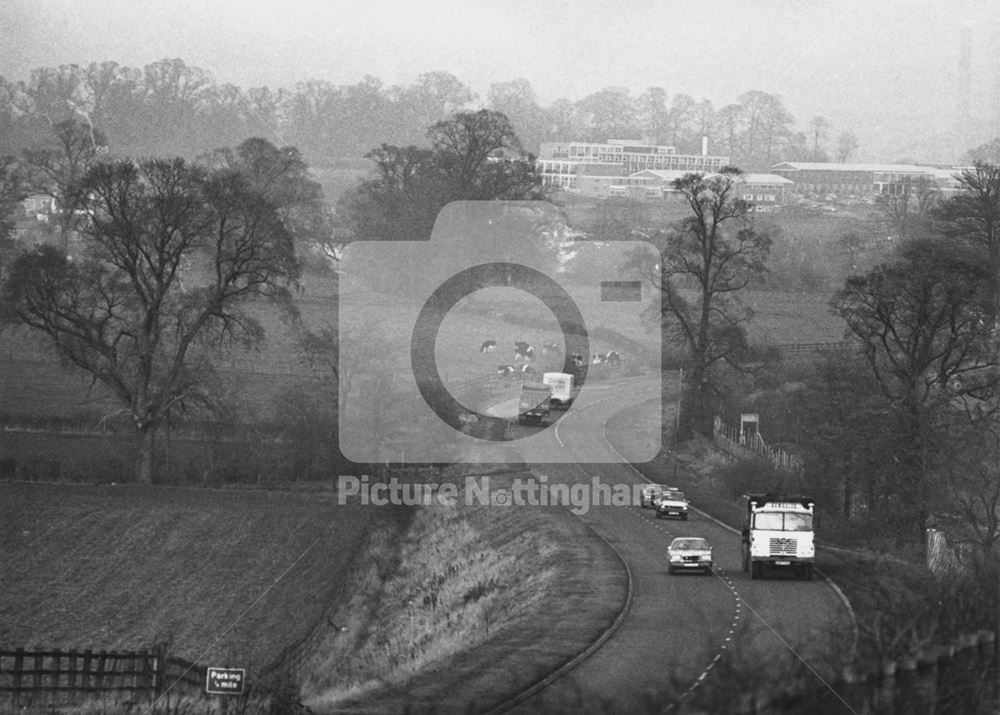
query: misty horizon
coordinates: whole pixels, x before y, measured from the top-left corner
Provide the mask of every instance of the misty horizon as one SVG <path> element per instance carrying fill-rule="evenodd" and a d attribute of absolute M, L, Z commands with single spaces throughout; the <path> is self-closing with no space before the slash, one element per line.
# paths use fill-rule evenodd
<path fill-rule="evenodd" d="M 26 81 L 34 68 L 108 61 L 139 68 L 156 61 L 176 57 L 209 73 L 217 84 L 292 89 L 310 79 L 351 86 L 373 75 L 387 87 L 412 85 L 422 73 L 448 71 L 477 95 L 473 107 L 485 104 L 490 84 L 527 78 L 542 108 L 560 99 L 576 102 L 607 87 L 625 87 L 633 99 L 652 86 L 712 102 L 717 110 L 753 89 L 780 96 L 800 131 L 807 131 L 811 117 L 821 114 L 832 123 L 832 135 L 852 130 L 859 138 L 857 161 L 958 162 L 965 151 L 1000 133 L 1000 26 L 991 2 L 892 2 L 879 4 L 720 2 L 691 14 L 681 3 L 513 3 L 499 9 L 485 3 L 436 0 L 411 7 L 385 1 L 358 8 L 338 2 L 295 2 L 280 10 L 266 3 L 224 3 L 212 8 L 185 1 L 166 6 L 129 6 L 109 0 L 92 0 L 86 13 L 71 12 L 66 0 L 15 1 L 6 9 L 7 50 L 0 52 L 0 75 L 11 82 Z M 969 34 L 968 124 L 961 124 L 961 33 Z"/>

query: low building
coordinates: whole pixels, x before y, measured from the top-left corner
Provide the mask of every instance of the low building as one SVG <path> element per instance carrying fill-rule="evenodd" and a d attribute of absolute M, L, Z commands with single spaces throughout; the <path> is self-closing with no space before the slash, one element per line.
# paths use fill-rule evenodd
<path fill-rule="evenodd" d="M 748 173 L 740 176 L 737 181 L 740 198 L 752 204 L 756 213 L 771 213 L 780 211 L 780 207 L 786 203 L 790 191 L 794 184 L 791 180 L 776 174 L 764 173 Z"/>
<path fill-rule="evenodd" d="M 792 181 L 776 174 L 754 173 L 739 174 L 735 180 L 737 185 L 736 196 L 753 204 L 755 212 L 762 213 L 777 212 L 788 199 L 787 193 L 793 185 Z M 673 182 L 691 172 L 672 170 L 667 171 L 650 170 L 636 173 L 631 178 L 639 178 L 648 180 L 651 191 L 646 191 L 649 196 L 667 197 L 674 192 Z"/>
<path fill-rule="evenodd" d="M 56 202 L 53 197 L 45 194 L 30 194 L 21 201 L 25 216 L 25 218 L 45 222 L 49 221 L 51 216 L 56 212 Z"/>
<path fill-rule="evenodd" d="M 831 194 L 851 194 L 861 196 L 876 194 L 895 195 L 901 193 L 906 185 L 918 181 L 927 181 L 945 190 L 953 190 L 958 187 L 951 175 L 960 173 L 960 169 L 942 169 L 938 167 L 909 164 L 848 164 L 813 162 L 783 162 L 772 166 L 772 172 L 792 181 L 798 193 Z"/>

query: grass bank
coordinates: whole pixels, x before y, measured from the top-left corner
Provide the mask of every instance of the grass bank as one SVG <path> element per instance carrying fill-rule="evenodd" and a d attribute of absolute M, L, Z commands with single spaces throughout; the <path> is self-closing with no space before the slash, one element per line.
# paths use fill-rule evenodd
<path fill-rule="evenodd" d="M 478 506 L 467 504 L 463 494 L 454 505 L 432 504 L 420 509 L 396 550 L 388 540 L 373 545 L 360 561 L 360 570 L 341 606 L 329 615 L 328 628 L 314 638 L 298 672 L 304 703 L 316 712 L 457 712 L 486 710 L 538 681 L 583 650 L 613 622 L 626 597 L 621 564 L 611 549 L 564 508 Z"/>

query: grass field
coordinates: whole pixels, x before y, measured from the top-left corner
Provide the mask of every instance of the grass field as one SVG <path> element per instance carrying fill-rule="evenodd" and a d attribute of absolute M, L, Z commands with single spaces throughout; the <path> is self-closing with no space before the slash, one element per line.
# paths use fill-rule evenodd
<path fill-rule="evenodd" d="M 755 312 L 754 318 L 747 326 L 748 336 L 752 344 L 765 345 L 774 344 L 836 342 L 843 340 L 846 325 L 842 319 L 832 314 L 829 306 L 830 296 L 823 294 L 762 291 L 746 291 L 743 301 Z"/>
<path fill-rule="evenodd" d="M 168 642 L 172 653 L 208 664 L 222 661 L 258 669 L 272 661 L 284 647 L 303 637 L 336 599 L 373 515 L 359 507 L 338 506 L 330 494 L 296 494 L 130 486 L 96 487 L 46 484 L 0 483 L 0 571 L 3 575 L 4 598 L 0 599 L 0 641 L 6 647 L 147 648 L 155 642 Z M 395 519 L 399 528 L 405 526 L 406 514 L 383 508 L 378 519 Z"/>
<path fill-rule="evenodd" d="M 537 347 L 550 340 L 561 345 L 561 337 L 548 310 L 537 300 L 511 289 L 495 289 L 507 293 L 491 300 L 463 300 L 443 323 L 437 346 L 439 368 L 447 384 L 492 374 L 498 364 L 513 362 L 513 341 L 526 340 Z M 0 332 L 0 413 L 8 415 L 89 419 L 96 427 L 98 420 L 121 409 L 103 386 L 93 384 L 77 370 L 60 366 L 39 339 L 13 331 Z M 280 394 L 311 375 L 290 328 L 271 313 L 263 312 L 268 338 L 260 351 L 229 354 L 220 360 L 218 370 L 231 398 L 243 403 L 246 408 L 267 417 Z M 743 297 L 756 315 L 747 327 L 752 342 L 761 343 L 824 342 L 842 340 L 842 323 L 829 312 L 827 295 L 749 291 Z M 351 335 L 362 334 L 386 351 L 383 355 L 374 348 L 371 360 L 383 369 L 389 356 L 399 371 L 408 370 L 409 340 L 418 307 L 391 298 L 358 296 L 350 309 L 355 320 L 343 328 Z M 598 313 L 604 318 L 590 326 L 592 352 L 620 351 L 635 370 L 642 371 L 655 365 L 649 326 L 637 317 L 635 306 L 597 306 L 598 300 L 582 305 L 585 315 Z M 333 324 L 336 307 L 328 287 L 312 279 L 298 300 L 304 324 L 314 330 Z M 498 340 L 498 352 L 481 354 L 478 347 L 486 339 Z M 559 367 L 561 356 L 550 357 L 546 369 Z"/>

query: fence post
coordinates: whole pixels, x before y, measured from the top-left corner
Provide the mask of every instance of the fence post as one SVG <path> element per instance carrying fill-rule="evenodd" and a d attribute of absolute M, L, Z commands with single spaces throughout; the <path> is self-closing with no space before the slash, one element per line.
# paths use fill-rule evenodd
<path fill-rule="evenodd" d="M 77 653 L 76 649 L 71 649 L 68 653 L 68 685 L 74 692 L 77 688 Z"/>
<path fill-rule="evenodd" d="M 44 669 L 44 661 L 43 657 L 40 653 L 36 653 L 34 657 L 34 672 L 35 670 L 33 681 L 34 688 L 41 690 L 44 686 L 44 676 L 41 671 Z M 54 670 L 59 670 L 59 660 L 60 650 L 55 650 L 55 665 Z"/>
<path fill-rule="evenodd" d="M 22 679 L 24 660 L 24 648 L 18 648 L 15 650 L 13 680 L 13 685 L 20 698 L 20 690 L 22 683 Z"/>
<path fill-rule="evenodd" d="M 94 685 L 93 670 L 92 672 L 93 662 L 93 653 L 91 649 L 86 649 L 83 653 L 83 672 L 82 685 L 85 690 L 89 691 Z"/>
<path fill-rule="evenodd" d="M 166 684 L 166 663 L 167 659 L 166 644 L 161 642 L 154 645 L 153 656 L 153 699 L 158 698 L 162 693 Z"/>
<path fill-rule="evenodd" d="M 133 655 L 133 665 L 132 669 L 134 674 L 136 693 L 138 695 L 140 691 L 147 691 L 152 689 L 152 672 L 150 666 L 150 656 L 148 650 L 143 650 Z M 141 666 L 136 668 L 136 660 Z"/>
<path fill-rule="evenodd" d="M 96 672 L 95 676 L 96 680 L 96 686 L 102 693 L 106 683 L 106 675 L 105 673 L 107 661 L 107 650 L 101 650 L 99 654 Z"/>

